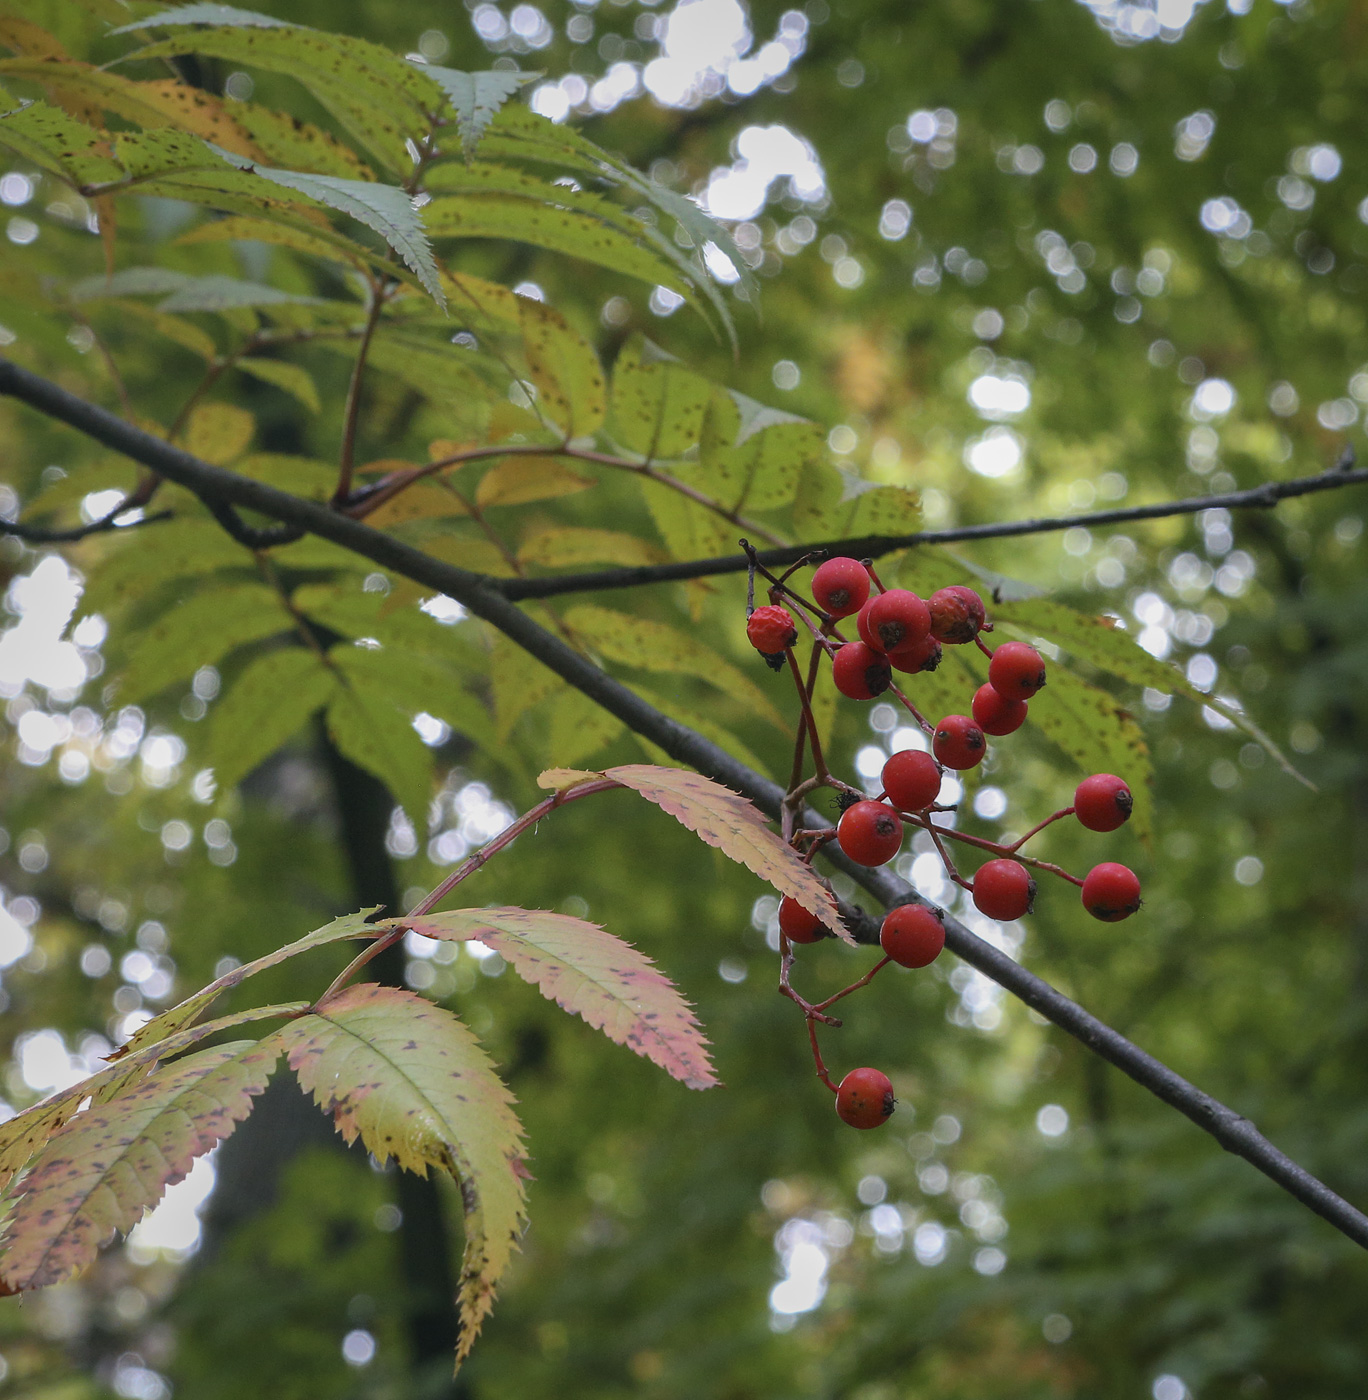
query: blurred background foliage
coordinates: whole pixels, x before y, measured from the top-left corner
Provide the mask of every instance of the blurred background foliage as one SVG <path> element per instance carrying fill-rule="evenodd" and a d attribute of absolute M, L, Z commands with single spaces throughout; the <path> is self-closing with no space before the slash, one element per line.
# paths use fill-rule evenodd
<path fill-rule="evenodd" d="M 763 285 L 760 318 L 739 306 L 739 359 L 696 318 L 606 272 L 503 243 L 472 246 L 465 270 L 536 286 L 610 357 L 634 329 L 735 388 L 831 425 L 830 450 L 871 478 L 921 489 L 929 526 L 1216 492 L 1327 467 L 1360 438 L 1368 385 L 1368 158 L 1364 6 L 1347 0 L 1096 0 L 755 2 L 473 3 L 280 0 L 274 12 L 458 66 L 542 69 L 528 100 L 728 219 Z M 1031 1400 L 1059 1397 L 1360 1397 L 1368 1268 L 1362 1253 L 1180 1119 L 947 956 L 931 972 L 881 977 L 828 1039 L 835 1067 L 877 1063 L 895 1078 L 901 1108 L 878 1135 L 843 1130 L 812 1076 L 800 1021 L 778 997 L 756 882 L 618 794 L 565 812 L 479 876 L 478 898 L 587 913 L 650 952 L 699 1006 L 726 1088 L 693 1095 L 556 1012 L 490 960 L 410 958 L 408 981 L 461 1013 L 483 1038 L 518 1094 L 532 1146 L 531 1233 L 457 1393 L 484 1400 L 531 1396 Z M 1054 889 L 1019 936 L 1026 963 L 1259 1126 L 1352 1201 L 1368 1202 L 1368 646 L 1363 500 L 1360 492 L 1293 501 L 1272 514 L 1201 517 L 979 545 L 965 558 L 1121 619 L 1204 689 L 1239 698 L 1319 788 L 1301 787 L 1212 714 L 1155 692 L 1115 691 L 1142 721 L 1156 766 L 1153 846 L 1108 845 L 1146 880 L 1145 913 L 1121 927 L 1095 925 Z M 338 842 L 337 785 L 307 742 L 268 763 L 209 823 L 180 766 L 213 687 L 104 713 L 97 681 L 7 675 L 0 876 L 7 1098 L 25 1104 L 102 1051 L 125 1018 L 356 904 Z M 237 1138 L 160 1219 L 77 1283 L 0 1307 L 0 1393 L 36 1397 L 401 1397 L 448 1389 L 412 1359 L 394 1182 L 312 1130 Z M 17 167 L 0 176 L 10 276 L 100 271 L 101 251 L 71 199 Z M 1066 800 L 1077 776 L 1028 728 L 974 792 L 978 830 L 1021 829 Z M 474 842 L 530 801 L 532 766 L 515 750 L 447 749 L 446 828 Z M 71 575 L 49 553 L 4 546 L 9 636 L 64 620 Z M 199 370 L 131 321 L 113 343 L 143 413 L 168 420 Z M 334 456 L 340 424 L 306 416 L 274 387 L 239 376 L 229 387 L 271 450 Z M 87 332 L 57 315 L 11 328 L 34 363 L 79 391 L 110 397 Z M 6 479 L 20 496 L 80 451 L 66 433 L 5 402 Z M 892 711 L 847 709 L 834 749 L 842 772 L 876 771 Z M 200 61 L 205 86 L 320 116 L 288 79 Z M 178 208 L 151 200 L 124 227 L 148 260 L 177 266 Z M 378 390 L 363 433 L 377 457 L 427 438 Z M 738 582 L 687 599 L 740 663 Z M 388 834 L 400 888 L 431 885 L 439 870 L 401 823 Z M 23 4 L 80 53 L 95 30 L 79 6 Z M 836 989 L 855 958 L 825 944 L 803 955 L 803 983 Z M 1081 833 L 1056 828 L 1043 852 L 1075 868 L 1097 858 Z M 326 969 L 289 966 L 262 996 L 305 995 Z M 111 758 L 104 772 L 62 757 L 98 732 Z M 334 403 L 347 367 L 321 356 L 309 365 Z M 272 254 L 272 279 L 314 291 L 298 266 Z M 777 763 L 780 740 L 757 722 L 745 741 Z M 76 637 L 93 678 L 104 636 Z M 624 737 L 604 761 L 640 758 Z"/>

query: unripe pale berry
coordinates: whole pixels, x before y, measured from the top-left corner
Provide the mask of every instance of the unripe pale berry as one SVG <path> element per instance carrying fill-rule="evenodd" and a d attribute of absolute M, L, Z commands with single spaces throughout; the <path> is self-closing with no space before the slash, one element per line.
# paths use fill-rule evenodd
<path fill-rule="evenodd" d="M 957 770 L 965 770 L 975 767 L 985 756 L 987 747 L 983 731 L 975 721 L 963 715 L 951 715 L 941 720 L 934 733 L 932 747 L 936 759 L 945 766 Z"/>
<path fill-rule="evenodd" d="M 937 800 L 942 780 L 941 768 L 931 754 L 917 750 L 903 750 L 891 756 L 882 768 L 881 781 L 887 800 L 900 811 L 920 812 Z"/>
<path fill-rule="evenodd" d="M 895 1099 L 891 1082 L 886 1075 L 876 1069 L 865 1067 L 850 1071 L 841 1081 L 836 1094 L 836 1110 L 842 1121 L 855 1128 L 870 1129 L 880 1126 L 894 1111 Z"/>
<path fill-rule="evenodd" d="M 898 852 L 902 844 L 903 824 L 895 810 L 887 804 L 870 800 L 861 800 L 850 807 L 842 814 L 837 827 L 837 839 L 842 849 L 849 858 L 864 866 L 875 867 L 888 863 Z"/>
<path fill-rule="evenodd" d="M 975 876 L 972 891 L 973 902 L 978 910 L 991 918 L 1005 921 L 1019 918 L 1032 911 L 1036 888 L 1036 883 L 1025 866 L 1014 860 L 1003 858 L 984 863 Z"/>
<path fill-rule="evenodd" d="M 890 654 L 888 658 L 892 668 L 905 673 L 914 673 L 935 671 L 940 664 L 943 656 L 942 644 L 929 634 L 921 643 L 912 648 L 902 650 L 895 654 Z"/>
<path fill-rule="evenodd" d="M 791 897 L 785 896 L 779 905 L 778 920 L 781 932 L 793 943 L 807 944 L 815 942 L 826 936 L 826 931 L 816 916 Z"/>
<path fill-rule="evenodd" d="M 944 947 L 945 933 L 943 921 L 932 909 L 921 905 L 910 904 L 899 906 L 889 911 L 881 924 L 880 943 L 884 953 L 901 966 L 909 968 L 925 967 L 935 960 Z"/>
<path fill-rule="evenodd" d="M 775 655 L 783 652 L 797 641 L 797 629 L 792 615 L 782 606 L 768 605 L 756 609 L 747 621 L 747 635 L 752 645 L 764 655 Z"/>
<path fill-rule="evenodd" d="M 1141 904 L 1139 879 L 1129 868 L 1117 863 L 1107 862 L 1095 866 L 1086 877 L 1081 892 L 1082 903 L 1089 913 L 1100 920 L 1107 922 L 1121 921 L 1137 911 Z"/>
<path fill-rule="evenodd" d="M 1004 696 L 990 684 L 985 684 L 978 689 L 973 698 L 972 705 L 973 717 L 986 734 L 1001 736 L 1012 733 L 1022 725 L 1027 717 L 1028 707 L 1026 701 L 1010 699 Z"/>
<path fill-rule="evenodd" d="M 1009 642 L 1001 645 L 994 651 L 989 667 L 989 683 L 1007 699 L 1028 700 L 1046 684 L 1046 672 L 1043 660 L 1035 649 L 1022 642 Z"/>
<path fill-rule="evenodd" d="M 819 608 L 834 617 L 844 617 L 858 612 L 868 599 L 870 588 L 870 580 L 867 570 L 859 561 L 846 557 L 837 557 L 826 561 L 815 571 L 812 582 L 813 598 Z"/>
<path fill-rule="evenodd" d="M 1133 808 L 1133 795 L 1123 779 L 1111 774 L 1095 774 L 1082 781 L 1076 789 L 1074 800 L 1075 816 L 1085 828 L 1099 832 L 1107 832 L 1117 829 L 1129 819 Z"/>
<path fill-rule="evenodd" d="M 891 670 L 887 659 L 861 642 L 851 642 L 840 647 L 833 659 L 833 680 L 838 690 L 849 698 L 857 700 L 872 699 L 887 689 L 891 681 Z"/>
<path fill-rule="evenodd" d="M 954 585 L 936 591 L 927 601 L 931 622 L 931 635 L 943 643 L 960 644 L 971 642 L 984 626 L 986 619 L 985 607 L 981 598 L 973 589 L 960 585 Z"/>
<path fill-rule="evenodd" d="M 930 633 L 930 616 L 924 601 L 916 594 L 904 589 L 890 589 L 870 601 L 867 607 L 867 626 L 878 639 L 880 649 L 889 656 L 902 651 L 911 651 L 920 646 Z"/>

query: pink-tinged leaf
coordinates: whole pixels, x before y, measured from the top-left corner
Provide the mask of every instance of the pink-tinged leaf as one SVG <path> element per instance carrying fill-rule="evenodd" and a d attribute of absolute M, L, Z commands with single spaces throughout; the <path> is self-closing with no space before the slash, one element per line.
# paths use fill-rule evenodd
<path fill-rule="evenodd" d="M 642 953 L 595 923 L 552 912 L 503 907 L 453 911 L 388 922 L 443 941 L 477 939 L 499 953 L 519 974 L 562 1007 L 654 1063 L 692 1089 L 704 1089 L 717 1084 L 697 1020 L 671 981 Z"/>
<path fill-rule="evenodd" d="M 834 898 L 809 865 L 770 828 L 764 815 L 748 800 L 725 787 L 693 771 L 649 765 L 625 765 L 605 770 L 603 775 L 630 787 L 680 821 L 708 844 L 718 848 L 804 907 L 846 942 L 854 944 L 854 939 L 842 925 Z"/>
<path fill-rule="evenodd" d="M 457 1364 L 467 1355 L 491 1306 L 496 1284 L 509 1263 L 524 1223 L 523 1138 L 512 1100 L 474 1036 L 454 1015 L 403 989 L 363 984 L 351 986 L 274 1034 L 269 1040 L 284 1050 L 304 1089 L 332 1116 L 339 1132 L 350 1143 L 358 1137 L 380 1163 L 392 1158 L 403 1168 L 425 1176 L 429 1165 L 445 1170 L 459 1182 L 464 1206 L 466 1242 L 458 1299 L 462 1317 Z"/>
<path fill-rule="evenodd" d="M 280 1053 L 262 1043 L 247 1041 L 203 1051 L 156 1072 L 125 1096 L 77 1115 L 55 1133 L 20 1185 L 20 1194 L 6 1225 L 0 1267 L 0 1288 L 11 1293 L 45 1287 L 71 1277 L 93 1261 L 101 1245 L 115 1233 L 130 1230 L 168 1187 L 183 1179 L 195 1159 L 225 1139 L 251 1110 L 253 1097 L 264 1089 Z"/>
<path fill-rule="evenodd" d="M 87 1100 L 99 1105 L 115 1099 L 133 1084 L 143 1079 L 158 1063 L 212 1035 L 256 1021 L 294 1015 L 306 1008 L 307 1002 L 293 1002 L 241 1011 L 165 1038 L 118 1059 L 113 1065 L 38 1103 L 0 1125 L 0 1192 Z"/>

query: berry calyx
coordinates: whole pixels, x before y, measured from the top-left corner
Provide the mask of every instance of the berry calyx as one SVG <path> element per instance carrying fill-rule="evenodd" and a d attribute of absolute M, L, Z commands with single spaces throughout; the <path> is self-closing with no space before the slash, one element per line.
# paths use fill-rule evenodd
<path fill-rule="evenodd" d="M 986 862 L 978 871 L 973 881 L 972 894 L 974 905 L 988 917 L 1002 921 L 1017 919 L 1032 911 L 1037 887 L 1027 868 L 1018 861 L 1003 858 Z"/>
<path fill-rule="evenodd" d="M 837 557 L 826 561 L 817 568 L 812 579 L 812 596 L 819 608 L 834 617 L 844 617 L 858 612 L 868 599 L 870 588 L 870 580 L 867 570 L 859 561 L 846 557 Z"/>
<path fill-rule="evenodd" d="M 873 1068 L 865 1067 L 850 1071 L 842 1080 L 836 1093 L 836 1110 L 842 1121 L 857 1129 L 872 1129 L 883 1124 L 894 1111 L 895 1099 L 891 1082 L 885 1074 Z"/>
<path fill-rule="evenodd" d="M 929 634 L 921 643 L 914 647 L 902 650 L 888 657 L 891 666 L 895 669 L 907 673 L 914 673 L 935 671 L 940 664 L 943 656 L 942 644 Z"/>
<path fill-rule="evenodd" d="M 965 770 L 975 767 L 985 756 L 987 748 L 983 730 L 972 718 L 960 715 L 951 715 L 941 720 L 933 734 L 932 747 L 935 758 L 944 766 L 957 770 Z"/>
<path fill-rule="evenodd" d="M 793 943 L 806 944 L 818 941 L 827 935 L 827 930 L 823 927 L 818 918 L 791 897 L 785 896 L 779 905 L 778 918 L 780 931 Z"/>
<path fill-rule="evenodd" d="M 855 803 L 842 814 L 837 827 L 837 839 L 844 853 L 855 862 L 870 867 L 880 866 L 893 859 L 900 849 L 903 835 L 903 823 L 894 809 L 884 803 L 866 799 Z"/>
<path fill-rule="evenodd" d="M 782 606 L 768 605 L 756 609 L 747 621 L 747 636 L 753 646 L 764 656 L 781 654 L 797 640 L 797 629 L 792 615 Z"/>
<path fill-rule="evenodd" d="M 986 622 L 986 610 L 982 599 L 973 589 L 960 585 L 953 585 L 936 591 L 927 601 L 931 624 L 931 635 L 943 643 L 962 644 L 973 641 Z"/>
<path fill-rule="evenodd" d="M 870 632 L 877 638 L 878 648 L 890 656 L 903 651 L 910 651 L 920 646 L 930 633 L 930 616 L 924 601 L 916 594 L 904 589 L 889 589 L 868 603 L 861 613 Z"/>
<path fill-rule="evenodd" d="M 974 695 L 971 706 L 973 717 L 986 734 L 1001 736 L 1012 733 L 1023 724 L 1027 716 L 1028 706 L 1026 701 L 1007 698 L 990 684 L 984 684 Z"/>
<path fill-rule="evenodd" d="M 1128 820 L 1133 808 L 1133 794 L 1123 779 L 1111 774 L 1095 774 L 1082 781 L 1076 789 L 1074 800 L 1075 815 L 1085 828 L 1099 832 L 1109 832 L 1118 828 Z"/>
<path fill-rule="evenodd" d="M 1082 902 L 1086 910 L 1097 919 L 1107 922 L 1119 922 L 1139 910 L 1141 904 L 1140 883 L 1137 876 L 1127 867 L 1117 863 L 1107 862 L 1095 866 L 1085 878 L 1081 893 Z"/>
<path fill-rule="evenodd" d="M 921 905 L 909 904 L 899 906 L 889 911 L 882 923 L 880 933 L 880 944 L 885 954 L 901 966 L 909 968 L 925 967 L 935 960 L 944 947 L 945 933 L 943 921 L 932 909 Z"/>
<path fill-rule="evenodd" d="M 1005 698 L 1016 700 L 1028 700 L 1046 684 L 1046 670 L 1042 658 L 1035 649 L 1022 642 L 1009 642 L 1001 645 L 993 652 L 989 667 L 989 683 Z"/>
<path fill-rule="evenodd" d="M 887 659 L 862 642 L 851 642 L 840 647 L 833 659 L 833 680 L 838 690 L 846 697 L 857 700 L 872 699 L 886 690 L 891 682 L 891 670 Z"/>
<path fill-rule="evenodd" d="M 911 812 L 922 811 L 936 801 L 942 781 L 942 770 L 930 753 L 917 750 L 903 750 L 889 757 L 882 770 L 881 781 L 887 800 L 900 811 Z"/>

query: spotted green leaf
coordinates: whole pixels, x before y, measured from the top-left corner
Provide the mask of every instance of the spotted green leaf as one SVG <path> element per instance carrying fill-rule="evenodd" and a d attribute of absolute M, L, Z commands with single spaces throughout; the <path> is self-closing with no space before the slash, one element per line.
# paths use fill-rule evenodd
<path fill-rule="evenodd" d="M 556 311 L 529 298 L 520 298 L 524 353 L 532 379 L 538 390 L 538 408 L 562 428 L 567 438 L 590 436 L 602 425 L 606 411 L 605 380 L 597 355 L 585 339 L 572 329 Z"/>
<path fill-rule="evenodd" d="M 712 390 L 710 383 L 639 336 L 623 347 L 613 368 L 611 399 L 611 433 L 620 444 L 650 460 L 678 456 L 699 441 Z"/>

